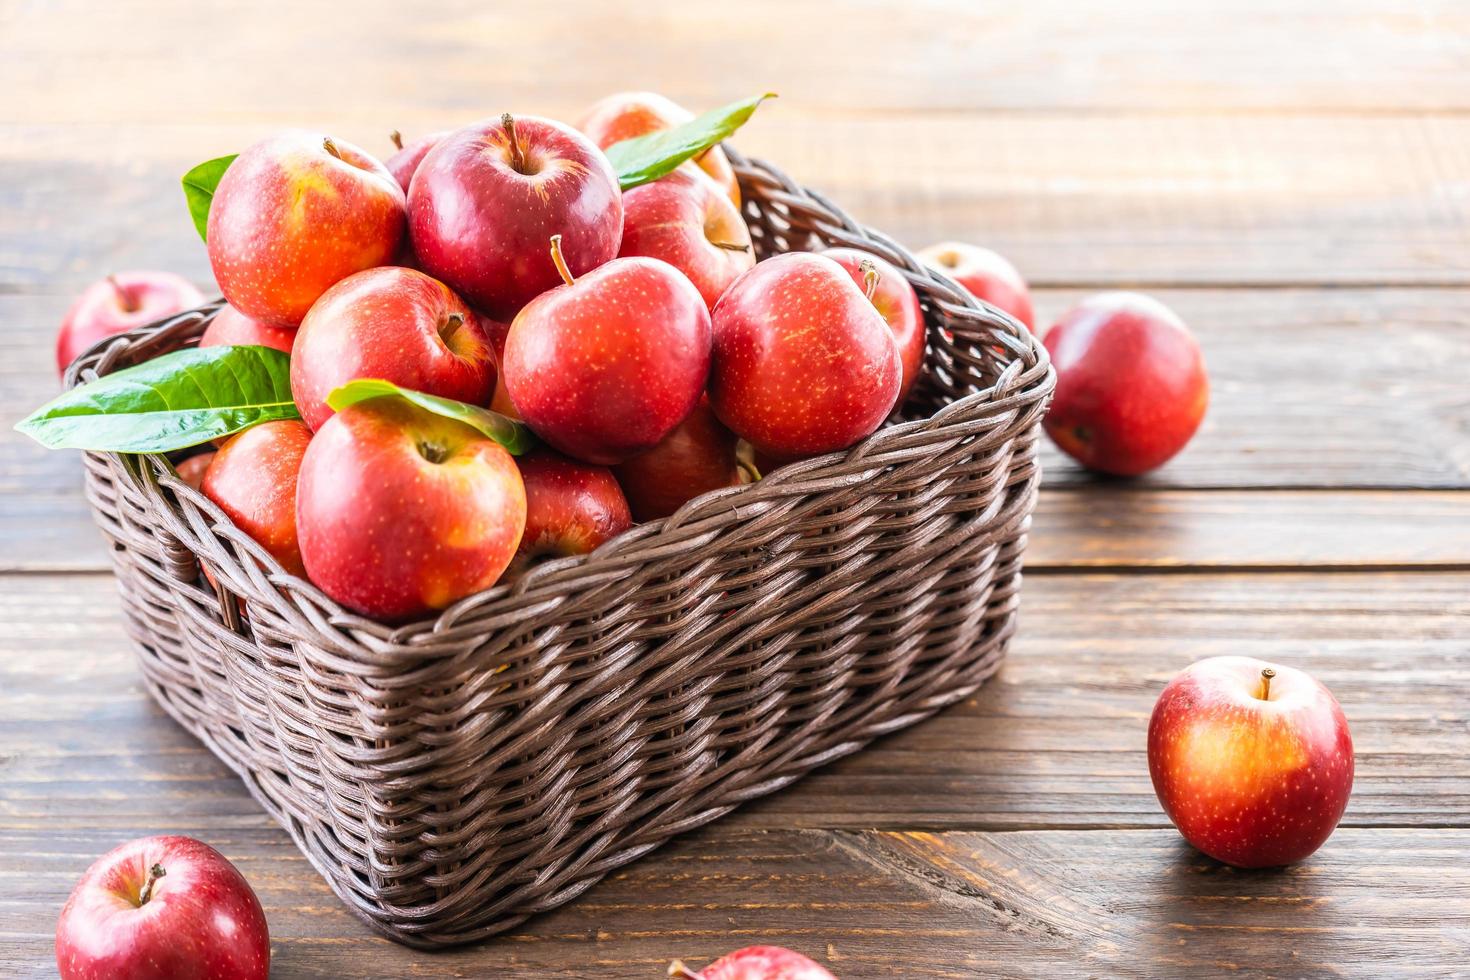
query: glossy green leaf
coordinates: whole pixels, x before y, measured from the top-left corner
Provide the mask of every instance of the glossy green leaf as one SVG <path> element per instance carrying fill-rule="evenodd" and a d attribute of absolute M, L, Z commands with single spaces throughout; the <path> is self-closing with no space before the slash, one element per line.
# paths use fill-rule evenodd
<path fill-rule="evenodd" d="M 355 379 L 333 390 L 326 398 L 328 406 L 337 411 L 357 403 L 380 397 L 399 397 L 422 409 L 469 425 L 498 443 L 513 455 L 521 455 L 536 445 L 536 439 L 525 425 L 509 417 L 485 408 L 404 388 L 382 379 Z"/>
<path fill-rule="evenodd" d="M 207 239 L 207 225 L 210 208 L 216 188 L 225 171 L 239 154 L 232 154 L 204 162 L 194 167 L 183 176 L 182 185 L 191 216 L 202 240 Z"/>
<path fill-rule="evenodd" d="M 138 453 L 171 451 L 197 445 L 267 421 L 299 418 L 289 384 L 289 357 L 281 351 L 261 346 L 219 346 L 176 351 L 68 390 L 14 427 L 47 447 Z"/>
<path fill-rule="evenodd" d="M 684 162 L 728 138 L 748 120 L 762 101 L 775 97 L 775 93 L 766 93 L 707 112 L 685 124 L 616 143 L 606 150 L 623 190 L 651 182 L 671 172 Z"/>

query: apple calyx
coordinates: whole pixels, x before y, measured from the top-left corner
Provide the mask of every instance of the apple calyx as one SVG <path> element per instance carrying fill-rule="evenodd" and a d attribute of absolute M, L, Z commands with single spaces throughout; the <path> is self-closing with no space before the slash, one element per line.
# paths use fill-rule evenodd
<path fill-rule="evenodd" d="M 1261 700 L 1270 700 L 1270 684 L 1276 673 L 1274 669 L 1268 667 L 1261 670 L 1262 684 L 1259 696 L 1257 697 Z"/>
<path fill-rule="evenodd" d="M 552 260 L 558 272 L 566 285 L 570 286 L 575 284 L 575 278 L 571 272 L 563 254 L 561 246 L 562 234 L 556 234 L 550 237 L 550 252 Z"/>
<path fill-rule="evenodd" d="M 341 160 L 343 159 L 340 152 L 337 147 L 334 140 L 330 137 L 324 137 L 322 142 L 324 150 L 336 159 Z"/>
<path fill-rule="evenodd" d="M 859 263 L 859 268 L 863 275 L 864 283 L 864 292 L 865 298 L 871 301 L 881 277 L 876 265 L 869 259 L 864 259 Z"/>
<path fill-rule="evenodd" d="M 390 131 L 389 138 L 397 150 L 403 150 L 403 142 L 400 130 L 394 129 Z"/>
<path fill-rule="evenodd" d="M 147 904 L 152 896 L 153 887 L 158 879 L 164 877 L 167 873 L 165 868 L 160 864 L 154 862 L 149 871 L 149 876 L 139 894 L 135 905 L 140 908 Z"/>
<path fill-rule="evenodd" d="M 113 289 L 124 312 L 136 312 L 140 305 L 134 298 L 131 292 L 118 281 L 115 275 L 109 274 L 106 279 Z"/>
<path fill-rule="evenodd" d="M 502 114 L 501 121 L 507 135 L 511 156 L 511 164 L 514 170 L 524 175 L 530 175 L 524 151 L 517 136 L 514 119 L 511 113 L 507 112 Z"/>
<path fill-rule="evenodd" d="M 677 980 L 702 980 L 699 974 L 691 970 L 680 961 L 675 959 L 670 965 L 668 969 L 668 976 Z"/>

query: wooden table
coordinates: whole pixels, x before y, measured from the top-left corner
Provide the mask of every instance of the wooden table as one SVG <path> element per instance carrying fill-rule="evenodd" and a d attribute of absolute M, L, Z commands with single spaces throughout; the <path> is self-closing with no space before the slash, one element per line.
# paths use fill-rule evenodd
<path fill-rule="evenodd" d="M 656 977 L 674 955 L 696 962 L 762 940 L 804 949 L 843 977 L 1027 975 L 1461 975 L 1470 961 L 1470 11 L 1455 0 L 1230 0 L 1181 11 L 1169 0 L 1075 9 L 1075 3 L 683 3 L 668 7 L 564 0 L 533 16 L 530 5 L 457 2 L 430 18 L 396 4 L 114 2 L 0 0 L 0 630 L 0 976 L 54 976 L 50 939 L 60 902 L 93 857 L 131 836 L 173 831 L 204 837 L 238 863 L 269 910 L 277 977 Z M 1022 628 L 1004 670 L 974 698 L 669 846 L 504 940 L 446 956 L 411 952 L 374 936 L 343 908 L 229 772 L 146 699 L 123 637 L 107 562 L 81 497 L 78 459 L 27 445 L 8 426 L 55 391 L 51 334 L 72 293 L 108 270 L 169 267 L 208 284 L 208 267 L 176 186 L 184 169 L 289 124 L 323 127 L 385 154 L 391 127 L 413 135 L 509 109 L 566 117 L 606 90 L 653 87 L 701 108 L 768 87 L 781 93 L 738 140 L 910 245 L 957 236 L 1007 252 L 1034 282 L 1043 322 L 1095 288 L 1142 287 L 1178 310 L 1202 339 L 1215 389 L 1209 416 L 1193 446 L 1161 472 L 1133 483 L 1096 482 L 1052 452 L 1028 563 Z M 1314 858 L 1285 872 L 1237 873 L 1191 851 L 1168 825 L 1151 792 L 1144 756 L 1146 718 L 1163 683 L 1189 661 L 1230 652 L 1304 666 L 1336 691 L 1354 727 L 1359 777 L 1342 828 Z"/>

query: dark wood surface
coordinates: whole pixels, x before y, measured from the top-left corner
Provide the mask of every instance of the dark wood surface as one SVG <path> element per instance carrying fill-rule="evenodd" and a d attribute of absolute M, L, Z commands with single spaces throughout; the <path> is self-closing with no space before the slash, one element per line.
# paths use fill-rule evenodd
<path fill-rule="evenodd" d="M 1470 352 L 1470 17 L 1462 4 L 1369 2 L 1121 3 L 1088 12 L 1060 0 L 1002 7 L 959 3 L 610 5 L 571 0 L 542 15 L 523 6 L 450 2 L 431 16 L 386 4 L 144 2 L 0 3 L 0 209 L 0 714 L 0 976 L 54 977 L 50 938 L 63 897 L 92 858 L 131 836 L 174 831 L 205 838 L 239 863 L 269 910 L 277 977 L 657 977 L 675 955 L 697 964 L 736 946 L 767 940 L 803 949 L 844 977 L 1462 975 L 1470 950 Z M 227 770 L 148 701 L 130 659 L 105 558 L 80 494 L 78 460 L 26 444 L 8 426 L 55 391 L 51 334 L 75 289 L 108 271 L 139 266 L 177 269 L 208 287 L 208 267 L 176 189 L 181 171 L 287 124 L 324 126 L 378 151 L 391 127 L 413 134 L 512 108 L 566 117 L 606 90 L 648 86 L 702 107 L 766 87 L 782 92 L 739 140 L 913 246 L 952 236 L 1003 249 L 1035 283 L 1042 323 L 1093 288 L 1144 287 L 1177 309 L 1201 337 L 1214 385 L 1210 414 L 1195 444 L 1162 471 L 1136 482 L 1096 481 L 1051 451 L 1028 562 L 1021 630 L 1004 670 L 975 697 L 674 843 L 508 938 L 451 955 L 410 952 L 371 935 L 337 901 Z M 1306 667 L 1336 691 L 1354 728 L 1359 778 L 1342 828 L 1313 859 L 1289 871 L 1238 873 L 1197 855 L 1169 827 L 1148 785 L 1143 733 L 1156 692 L 1184 664 L 1223 652 L 1256 655 Z"/>

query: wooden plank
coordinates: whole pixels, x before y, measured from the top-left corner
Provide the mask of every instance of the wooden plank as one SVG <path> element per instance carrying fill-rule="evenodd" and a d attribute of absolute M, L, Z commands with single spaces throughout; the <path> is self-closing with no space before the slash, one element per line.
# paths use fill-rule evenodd
<path fill-rule="evenodd" d="M 814 115 L 788 110 L 785 100 L 765 110 L 737 141 L 745 151 L 776 161 L 796 179 L 822 190 L 859 219 L 915 246 L 952 236 L 1003 250 L 1037 284 L 1470 284 L 1470 198 L 1461 175 L 1470 170 L 1470 116 L 1160 116 L 1144 114 L 1001 114 Z M 0 190 L 0 290 L 77 284 L 119 267 L 159 266 L 202 278 L 208 273 L 204 252 L 185 214 L 177 178 L 197 161 L 237 149 L 283 125 L 320 125 L 380 153 L 390 148 L 383 132 L 394 125 L 410 133 L 461 123 L 486 111 L 468 107 L 363 123 L 294 111 L 288 106 L 259 121 L 181 127 L 160 116 L 148 124 L 85 123 L 0 126 L 0 165 L 8 175 Z"/>
<path fill-rule="evenodd" d="M 974 696 L 925 723 L 878 743 L 727 819 L 734 826 L 765 829 L 793 826 L 904 829 L 1136 828 L 1168 826 L 1151 790 L 1144 753 L 1147 718 L 1157 695 L 1172 674 L 1197 658 L 1225 654 L 1251 655 L 1304 667 L 1338 695 L 1354 729 L 1358 781 L 1345 821 L 1354 826 L 1470 826 L 1470 720 L 1463 694 L 1470 686 L 1466 625 L 1470 620 L 1470 574 L 1363 574 L 1352 575 L 1034 576 L 1024 584 L 1022 629 L 1002 673 Z M 259 811 L 233 776 L 147 699 L 127 649 L 108 576 L 29 576 L 0 578 L 0 620 L 8 624 L 0 646 L 6 674 L 0 697 L 0 837 L 6 831 L 99 831 L 144 826 L 160 811 L 181 827 L 250 826 Z"/>
<path fill-rule="evenodd" d="M 827 6 L 751 0 L 733 17 L 727 5 L 707 0 L 681 3 L 676 12 L 566 0 L 554 18 L 526 18 L 521 10 L 458 0 L 406 15 L 394 5 L 360 4 L 348 18 L 333 4 L 293 2 L 211 4 L 209 15 L 182 1 L 93 4 L 72 0 L 40 6 L 10 5 L 0 85 L 27 98 L 8 100 L 0 119 L 26 122 L 251 118 L 287 107 L 304 115 L 353 114 L 383 127 L 421 107 L 494 111 L 477 100 L 512 95 L 521 103 L 569 113 L 615 84 L 666 90 L 700 107 L 721 104 L 757 84 L 823 110 L 1016 109 L 1278 110 L 1305 107 L 1342 111 L 1459 110 L 1470 106 L 1470 82 L 1463 69 L 1470 52 L 1470 20 L 1454 0 L 1422 0 L 1411 5 L 1355 0 L 1325 6 L 1308 0 L 1215 0 L 1192 4 L 1186 17 L 1169 0 L 1141 0 L 1099 7 L 1043 0 L 1015 9 L 945 0 L 917 4 L 877 3 L 839 14 Z M 55 85 L 55 58 L 66 52 L 72 84 Z"/>
<path fill-rule="evenodd" d="M 201 831 L 250 879 L 267 911 L 273 942 L 273 977 L 302 978 L 360 977 L 367 961 L 376 977 L 657 978 L 675 956 L 697 967 L 734 947 L 761 942 L 785 944 L 817 958 L 846 980 L 874 977 L 934 977 L 1100 975 L 1167 976 L 1204 971 L 1238 976 L 1369 975 L 1456 976 L 1470 947 L 1470 870 L 1461 859 L 1470 842 L 1467 830 L 1341 830 L 1307 863 L 1286 871 L 1240 874 L 1199 856 L 1171 831 L 1051 831 L 967 833 L 801 831 L 743 832 L 715 826 L 681 840 L 603 881 L 579 900 L 484 946 L 434 955 L 410 951 L 370 934 L 329 892 L 281 833 L 257 826 Z M 56 911 L 75 879 L 93 858 L 129 834 L 154 831 L 170 824 L 165 817 L 121 834 L 68 831 L 14 835 L 0 881 L 0 907 L 7 909 L 0 954 L 8 966 L 49 976 Z"/>
<path fill-rule="evenodd" d="M 1297 493 L 1159 494 L 1153 490 L 1193 488 L 1470 488 L 1470 409 L 1464 400 L 1460 366 L 1470 360 L 1470 292 L 1442 290 L 1211 290 L 1156 291 L 1192 324 L 1206 352 L 1213 379 L 1213 403 L 1203 429 L 1186 451 L 1157 473 L 1134 483 L 1095 480 L 1045 443 L 1045 492 L 1030 555 L 1033 568 L 1081 565 L 1453 564 L 1467 560 L 1466 504 L 1460 495 L 1359 493 L 1319 497 Z M 101 546 L 81 493 L 80 463 L 75 454 L 48 452 L 0 425 L 0 485 L 7 503 L 0 511 L 0 569 L 88 570 L 106 567 Z M 51 292 L 0 296 L 0 419 L 14 421 L 56 394 L 51 337 L 69 299 Z M 1076 289 L 1038 293 L 1043 323 L 1078 299 Z M 1342 534 L 1337 520 L 1354 521 L 1354 534 Z"/>
<path fill-rule="evenodd" d="M 1121 486 L 1097 486 L 1044 491 L 1038 505 L 1026 565 L 1034 570 L 1134 567 L 1192 569 L 1300 567 L 1334 568 L 1408 566 L 1470 568 L 1470 492 L 1350 491 L 1149 491 Z"/>

